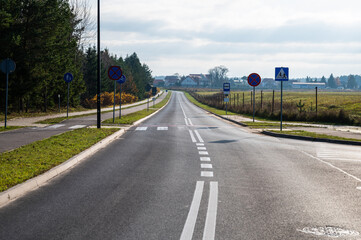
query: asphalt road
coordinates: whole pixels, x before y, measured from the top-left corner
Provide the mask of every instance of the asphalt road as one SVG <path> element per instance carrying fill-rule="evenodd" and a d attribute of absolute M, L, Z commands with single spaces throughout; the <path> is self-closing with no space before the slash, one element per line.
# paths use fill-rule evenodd
<path fill-rule="evenodd" d="M 41 140 L 59 134 L 75 129 L 82 128 L 98 124 L 97 123 L 97 114 L 82 117 L 72 118 L 65 120 L 58 124 L 54 124 L 46 127 L 28 127 L 10 131 L 0 132 L 0 152 L 8 151 L 19 147 L 25 145 L 29 144 L 35 141 Z M 141 105 L 121 110 L 121 114 L 124 115 L 139 111 L 147 108 L 147 103 Z M 101 113 L 101 121 L 113 118 L 113 112 Z M 155 100 L 154 104 L 161 102 L 165 98 L 166 94 L 165 93 Z M 115 113 L 115 118 L 119 118 L 119 109 Z M 153 107 L 153 101 L 150 100 L 149 107 Z"/>
<path fill-rule="evenodd" d="M 361 189 L 361 160 L 359 147 L 281 139 L 250 133 L 245 129 L 216 118 L 191 104 L 182 93 L 175 92 L 167 107 L 141 125 L 133 128 L 123 136 L 82 163 L 44 186 L 5 206 L 0 209 L 0 239 L 179 239 L 183 240 L 192 239 L 334 239 L 361 239 Z"/>

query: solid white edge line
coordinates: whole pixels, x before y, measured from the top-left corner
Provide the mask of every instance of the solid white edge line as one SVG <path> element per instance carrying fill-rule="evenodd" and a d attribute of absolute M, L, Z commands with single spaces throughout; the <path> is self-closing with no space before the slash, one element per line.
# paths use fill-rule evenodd
<path fill-rule="evenodd" d="M 345 171 L 340 168 L 337 167 L 330 163 L 323 160 L 308 153 L 301 150 L 299 151 L 303 153 L 304 153 L 304 154 L 321 162 L 343 173 L 359 182 L 361 182 L 361 179 L 356 177 L 357 176 L 354 176 Z"/>
<path fill-rule="evenodd" d="M 188 215 L 181 235 L 180 240 L 190 240 L 192 239 L 195 226 L 198 214 L 201 201 L 203 192 L 204 185 L 204 181 L 197 181 L 196 187 L 193 198 Z"/>
<path fill-rule="evenodd" d="M 193 126 L 193 124 L 191 120 L 191 119 L 188 118 L 189 125 Z"/>
<path fill-rule="evenodd" d="M 199 142 L 203 143 L 204 142 L 199 133 L 197 130 L 194 130 L 194 131 L 197 136 L 199 140 Z"/>
<path fill-rule="evenodd" d="M 196 141 L 196 138 L 195 138 L 193 133 L 192 130 L 189 130 L 190 135 L 193 143 L 197 142 Z"/>
<path fill-rule="evenodd" d="M 186 126 L 188 126 L 189 125 L 187 119 L 188 118 L 184 118 Z"/>
<path fill-rule="evenodd" d="M 210 189 L 208 206 L 205 224 L 203 236 L 203 240 L 213 240 L 215 239 L 216 219 L 217 215 L 218 195 L 218 182 L 210 182 Z"/>

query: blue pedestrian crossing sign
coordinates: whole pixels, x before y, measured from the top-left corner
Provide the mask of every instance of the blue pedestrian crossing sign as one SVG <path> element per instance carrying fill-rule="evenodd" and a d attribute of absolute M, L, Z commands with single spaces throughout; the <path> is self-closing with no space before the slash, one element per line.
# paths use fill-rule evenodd
<path fill-rule="evenodd" d="M 275 80 L 278 81 L 288 81 L 289 79 L 289 68 L 283 67 L 276 67 L 275 70 Z"/>
<path fill-rule="evenodd" d="M 64 76 L 64 80 L 66 83 L 70 83 L 73 79 L 73 75 L 70 73 L 66 73 Z"/>

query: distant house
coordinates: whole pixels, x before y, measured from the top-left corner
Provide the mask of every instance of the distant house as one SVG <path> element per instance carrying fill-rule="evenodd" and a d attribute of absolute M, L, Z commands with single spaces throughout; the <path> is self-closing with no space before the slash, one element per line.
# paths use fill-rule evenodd
<path fill-rule="evenodd" d="M 165 80 L 160 78 L 158 79 L 159 78 L 155 78 L 153 81 L 153 85 L 156 87 L 161 87 L 165 85 Z"/>
<path fill-rule="evenodd" d="M 272 78 L 264 78 L 263 80 L 262 78 L 261 86 L 265 88 L 275 88 L 277 86 L 277 82 Z"/>
<path fill-rule="evenodd" d="M 292 85 L 293 88 L 298 89 L 314 89 L 316 87 L 322 88 L 326 88 L 326 84 L 323 82 L 293 82 Z"/>
<path fill-rule="evenodd" d="M 173 76 L 166 76 L 165 79 L 165 86 L 174 86 L 180 81 L 180 77 L 176 75 L 171 75 Z"/>
<path fill-rule="evenodd" d="M 193 78 L 189 76 L 187 77 L 181 82 L 181 86 L 184 87 L 193 87 L 198 86 L 198 82 Z"/>
<path fill-rule="evenodd" d="M 192 78 L 195 82 L 196 81 L 199 87 L 203 87 L 210 86 L 211 84 L 210 79 L 210 75 L 206 74 L 190 74 L 188 77 Z"/>

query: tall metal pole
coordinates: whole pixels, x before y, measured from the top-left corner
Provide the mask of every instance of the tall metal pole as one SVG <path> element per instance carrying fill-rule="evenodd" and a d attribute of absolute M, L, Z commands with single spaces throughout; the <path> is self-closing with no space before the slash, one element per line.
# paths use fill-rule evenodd
<path fill-rule="evenodd" d="M 120 86 L 120 96 L 119 109 L 119 119 L 121 119 L 121 93 L 122 95 L 121 87 L 121 83 Z"/>
<path fill-rule="evenodd" d="M 5 117 L 5 129 L 7 126 L 7 119 L 8 103 L 8 81 L 9 73 L 6 73 L 6 102 Z"/>
<path fill-rule="evenodd" d="M 281 112 L 280 117 L 280 131 L 282 131 L 282 119 L 283 121 L 282 117 L 283 111 L 282 113 L 283 107 L 283 81 L 281 81 L 281 110 L 280 114 Z"/>
<path fill-rule="evenodd" d="M 68 90 L 67 103 L 67 119 L 68 119 L 69 105 L 69 94 L 70 90 L 69 92 L 70 88 L 70 84 L 68 81 Z"/>
<path fill-rule="evenodd" d="M 253 87 L 253 123 L 255 120 L 255 87 Z"/>
<path fill-rule="evenodd" d="M 114 92 L 113 107 L 113 124 L 115 120 L 115 104 L 116 90 L 116 81 L 114 81 Z"/>
<path fill-rule="evenodd" d="M 101 111 L 100 100 L 101 82 L 101 75 L 100 52 L 100 0 L 98 0 L 97 3 L 97 49 L 98 53 L 97 58 L 97 128 L 101 128 Z"/>
<path fill-rule="evenodd" d="M 316 93 L 316 117 L 317 119 L 318 111 L 318 87 L 315 87 Z"/>

